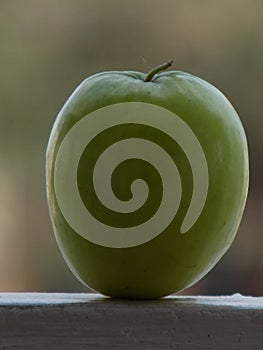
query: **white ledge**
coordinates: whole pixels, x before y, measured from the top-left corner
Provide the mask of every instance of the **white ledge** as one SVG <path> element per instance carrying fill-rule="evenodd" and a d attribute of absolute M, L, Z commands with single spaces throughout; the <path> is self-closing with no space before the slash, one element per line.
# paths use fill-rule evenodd
<path fill-rule="evenodd" d="M 222 349 L 263 350 L 263 297 L 245 297 L 238 294 L 229 297 L 191 296 L 171 296 L 160 300 L 140 301 L 110 299 L 97 294 L 77 293 L 73 294 L 57 293 L 0 293 L 0 348 L 15 349 L 149 349 L 166 349 L 171 348 L 187 350 L 192 349 Z"/>

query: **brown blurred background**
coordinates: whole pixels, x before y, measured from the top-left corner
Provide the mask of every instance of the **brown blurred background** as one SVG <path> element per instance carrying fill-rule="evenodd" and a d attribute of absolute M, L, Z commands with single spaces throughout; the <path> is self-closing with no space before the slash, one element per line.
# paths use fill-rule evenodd
<path fill-rule="evenodd" d="M 0 7 L 0 291 L 86 291 L 74 277 L 66 266 L 56 245 L 48 215 L 45 193 L 44 156 L 50 130 L 57 113 L 70 93 L 85 77 L 99 71 L 128 69 L 148 71 L 145 62 L 151 67 L 174 58 L 174 69 L 186 71 L 208 80 L 226 94 L 239 113 L 248 137 L 251 167 L 250 190 L 247 205 L 240 229 L 232 247 L 214 269 L 201 281 L 185 293 L 216 294 L 240 293 L 254 295 L 263 294 L 263 123 L 262 107 L 263 95 L 263 2 L 255 0 L 210 1 L 140 0 L 127 1 L 115 0 L 24 0 L 1 0 Z"/>

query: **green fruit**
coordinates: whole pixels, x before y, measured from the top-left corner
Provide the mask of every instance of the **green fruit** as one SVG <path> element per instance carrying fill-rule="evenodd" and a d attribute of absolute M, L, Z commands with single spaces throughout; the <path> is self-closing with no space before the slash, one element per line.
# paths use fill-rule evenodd
<path fill-rule="evenodd" d="M 248 157 L 246 137 L 237 113 L 222 93 L 204 80 L 183 72 L 173 71 L 159 72 L 168 67 L 169 63 L 152 70 L 148 75 L 138 72 L 106 72 L 94 75 L 84 80 L 67 101 L 58 116 L 53 127 L 48 146 L 46 160 L 47 191 L 50 214 L 58 245 L 68 265 L 77 278 L 92 289 L 109 296 L 124 298 L 158 298 L 183 289 L 190 286 L 204 276 L 220 259 L 232 243 L 242 216 L 248 191 Z"/>

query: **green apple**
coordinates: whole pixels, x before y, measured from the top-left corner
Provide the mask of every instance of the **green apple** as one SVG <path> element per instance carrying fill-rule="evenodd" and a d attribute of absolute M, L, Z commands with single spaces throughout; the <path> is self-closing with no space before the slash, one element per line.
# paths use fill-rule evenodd
<path fill-rule="evenodd" d="M 207 82 L 193 75 L 177 71 L 162 71 L 170 66 L 170 62 L 154 69 L 147 74 L 131 71 L 115 71 L 96 74 L 84 80 L 65 103 L 54 124 L 47 149 L 46 162 L 47 195 L 50 214 L 57 242 L 65 260 L 76 277 L 87 286 L 107 296 L 142 299 L 162 297 L 189 287 L 203 277 L 219 260 L 230 246 L 235 236 L 242 217 L 248 190 L 248 155 L 246 137 L 238 115 L 226 97 L 216 88 Z"/>

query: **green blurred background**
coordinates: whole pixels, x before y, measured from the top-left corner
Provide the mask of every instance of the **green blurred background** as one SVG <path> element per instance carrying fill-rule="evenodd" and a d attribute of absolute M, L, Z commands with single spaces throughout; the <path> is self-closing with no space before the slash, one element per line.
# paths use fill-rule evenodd
<path fill-rule="evenodd" d="M 247 205 L 240 229 L 232 247 L 215 268 L 201 281 L 184 293 L 221 294 L 240 293 L 254 295 L 263 294 L 263 165 L 263 119 L 262 112 L 263 90 L 263 2 L 255 0 L 188 1 L 164 0 L 160 1 L 82 0 L 23 0 L 0 0 L 0 214 L 0 291 L 86 291 L 74 277 L 66 266 L 56 245 L 49 219 L 45 194 L 44 157 L 50 130 L 56 115 L 70 93 L 84 78 L 96 72 L 108 70 L 131 70 L 149 71 L 148 66 L 154 66 L 174 58 L 174 69 L 186 71 L 203 78 L 215 85 L 225 93 L 237 110 L 246 130 L 249 144 L 251 168 L 250 189 Z"/>

